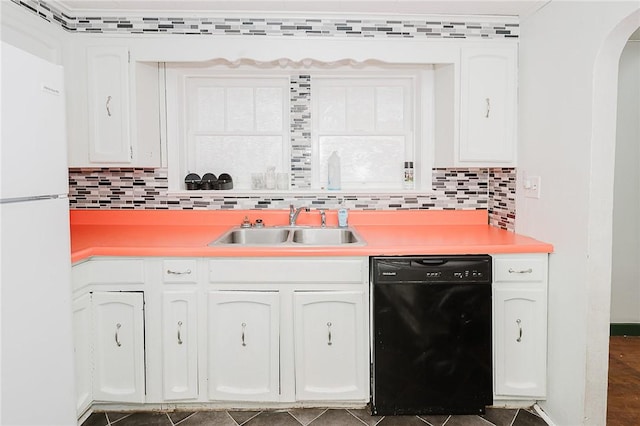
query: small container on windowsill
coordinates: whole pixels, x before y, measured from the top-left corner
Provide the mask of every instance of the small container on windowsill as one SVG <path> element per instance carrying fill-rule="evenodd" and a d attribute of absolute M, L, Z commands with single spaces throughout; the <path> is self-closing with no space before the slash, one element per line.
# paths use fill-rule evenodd
<path fill-rule="evenodd" d="M 194 173 L 189 173 L 185 178 L 185 185 L 187 190 L 196 190 L 200 189 L 201 181 L 201 179 L 199 175 Z"/>
<path fill-rule="evenodd" d="M 406 190 L 410 190 L 414 189 L 414 171 L 413 162 L 411 161 L 408 161 L 404 162 L 404 169 L 403 188 Z"/>

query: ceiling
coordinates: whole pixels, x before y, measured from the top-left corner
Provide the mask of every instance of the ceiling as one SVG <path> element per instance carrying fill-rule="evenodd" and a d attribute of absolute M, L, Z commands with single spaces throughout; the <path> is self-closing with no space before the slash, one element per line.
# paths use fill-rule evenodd
<path fill-rule="evenodd" d="M 490 1 L 476 0 L 308 0 L 48 0 L 71 16 L 88 16 L 95 14 L 100 16 L 117 14 L 136 15 L 153 13 L 160 16 L 168 14 L 185 13 L 200 15 L 220 13 L 239 13 L 256 12 L 293 14 L 298 13 L 316 13 L 321 14 L 344 13 L 354 13 L 370 15 L 380 14 L 409 15 L 470 15 L 513 16 L 523 18 L 537 11 L 551 0 L 497 0 Z"/>

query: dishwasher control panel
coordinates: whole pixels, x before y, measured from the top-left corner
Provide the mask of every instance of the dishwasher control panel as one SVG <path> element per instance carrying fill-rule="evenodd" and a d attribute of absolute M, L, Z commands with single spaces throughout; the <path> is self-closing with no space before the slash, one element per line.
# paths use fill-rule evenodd
<path fill-rule="evenodd" d="M 373 257 L 371 263 L 371 277 L 373 283 L 422 283 L 492 283 L 492 263 L 490 255 L 451 255 L 449 256 L 397 256 Z"/>

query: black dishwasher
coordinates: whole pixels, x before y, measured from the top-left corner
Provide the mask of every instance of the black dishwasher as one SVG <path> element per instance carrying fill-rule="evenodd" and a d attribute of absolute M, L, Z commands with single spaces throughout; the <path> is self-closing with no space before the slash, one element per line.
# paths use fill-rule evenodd
<path fill-rule="evenodd" d="M 491 288 L 492 276 L 491 257 L 487 255 L 453 255 L 447 256 L 371 257 L 373 350 L 372 397 L 371 406 L 373 415 L 434 414 L 476 414 L 485 412 L 485 406 L 493 404 L 492 365 L 492 311 Z"/>

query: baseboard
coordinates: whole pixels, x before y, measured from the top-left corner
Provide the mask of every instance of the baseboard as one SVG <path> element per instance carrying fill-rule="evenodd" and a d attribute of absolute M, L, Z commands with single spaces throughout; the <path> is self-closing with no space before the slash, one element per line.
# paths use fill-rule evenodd
<path fill-rule="evenodd" d="M 640 323 L 620 323 L 618 324 L 610 324 L 610 336 L 640 336 Z"/>

